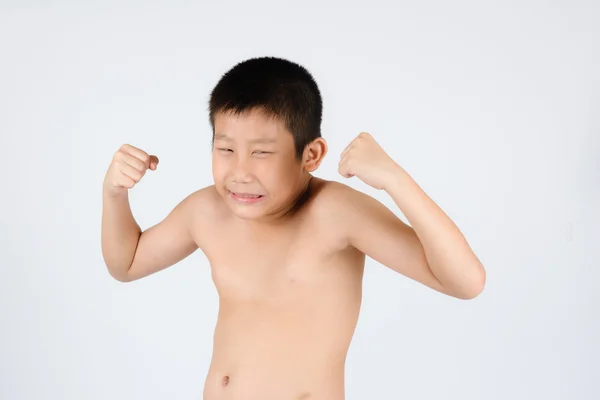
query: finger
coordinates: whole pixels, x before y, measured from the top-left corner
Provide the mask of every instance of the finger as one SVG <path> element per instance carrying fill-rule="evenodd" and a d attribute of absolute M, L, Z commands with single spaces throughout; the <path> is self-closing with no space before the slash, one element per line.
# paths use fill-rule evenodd
<path fill-rule="evenodd" d="M 124 163 L 136 169 L 141 172 L 143 172 L 147 169 L 145 164 L 142 160 L 127 153 L 121 152 L 121 158 L 123 162 Z"/>
<path fill-rule="evenodd" d="M 338 169 L 338 171 L 343 177 L 348 178 L 352 177 L 353 175 L 351 172 L 349 163 L 347 159 L 345 159 L 339 164 Z"/>
<path fill-rule="evenodd" d="M 123 187 L 130 189 L 134 187 L 136 182 L 131 178 L 124 174 L 120 174 L 117 179 L 116 185 Z"/>
<path fill-rule="evenodd" d="M 122 164 L 119 164 L 119 171 L 123 174 L 132 179 L 136 182 L 140 181 L 144 174 L 144 173 L 129 165 L 124 163 L 120 163 Z"/>
<path fill-rule="evenodd" d="M 345 164 L 346 157 L 345 156 L 341 156 L 339 161 L 338 164 L 338 169 L 341 168 L 343 164 Z"/>
<path fill-rule="evenodd" d="M 144 151 L 131 145 L 126 144 L 122 146 L 121 150 L 127 153 L 128 153 L 142 161 L 146 166 L 147 169 L 149 165 L 150 156 Z"/>
<path fill-rule="evenodd" d="M 149 166 L 151 170 L 156 170 L 157 166 L 158 166 L 159 160 L 157 156 L 153 155 L 150 156 L 150 161 Z"/>
<path fill-rule="evenodd" d="M 344 178 L 350 178 L 354 176 L 354 175 L 350 173 L 343 169 L 340 169 L 339 172 Z"/>
<path fill-rule="evenodd" d="M 346 163 L 351 163 L 354 158 L 356 158 L 355 155 L 355 153 L 353 149 L 349 149 L 343 153 L 342 154 L 339 161 L 339 164 Z"/>
<path fill-rule="evenodd" d="M 340 158 L 344 158 L 354 146 L 355 141 L 353 141 L 344 149 L 345 150 L 341 153 Z"/>

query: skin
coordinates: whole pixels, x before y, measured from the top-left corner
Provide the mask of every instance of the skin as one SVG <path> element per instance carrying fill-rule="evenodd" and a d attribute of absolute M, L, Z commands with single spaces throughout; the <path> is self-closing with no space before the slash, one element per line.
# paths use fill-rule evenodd
<path fill-rule="evenodd" d="M 216 116 L 213 161 L 214 185 L 190 194 L 160 223 L 142 232 L 131 214 L 126 194 L 149 170 L 156 170 L 159 159 L 131 146 L 125 146 L 116 153 L 105 179 L 103 197 L 102 248 L 109 273 L 119 281 L 130 282 L 157 272 L 177 263 L 199 249 L 207 256 L 220 301 L 211 365 L 204 385 L 204 400 L 245 399 L 344 400 L 344 364 L 359 314 L 365 256 L 370 257 L 399 273 L 437 291 L 459 299 L 472 299 L 482 291 L 485 283 L 485 270 L 454 223 L 381 148 L 370 134 L 363 133 L 350 143 L 340 157 L 339 172 L 345 178 L 357 177 L 372 187 L 387 191 L 412 226 L 408 226 L 378 201 L 341 183 L 322 180 L 312 176 L 327 153 L 326 141 L 318 138 L 307 146 L 300 161 L 295 158 L 293 137 L 278 120 L 268 118 L 258 110 L 239 116 L 221 114 Z M 234 197 L 231 192 L 265 196 L 257 203 L 249 204 Z"/>

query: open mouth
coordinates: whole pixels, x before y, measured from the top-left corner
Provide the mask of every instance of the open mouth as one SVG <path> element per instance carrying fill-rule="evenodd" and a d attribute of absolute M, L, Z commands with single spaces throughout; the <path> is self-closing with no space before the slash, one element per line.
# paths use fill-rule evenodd
<path fill-rule="evenodd" d="M 247 203 L 253 203 L 261 201 L 264 197 L 264 195 L 255 194 L 249 193 L 241 193 L 231 192 L 230 190 L 230 194 L 233 199 L 240 202 Z"/>

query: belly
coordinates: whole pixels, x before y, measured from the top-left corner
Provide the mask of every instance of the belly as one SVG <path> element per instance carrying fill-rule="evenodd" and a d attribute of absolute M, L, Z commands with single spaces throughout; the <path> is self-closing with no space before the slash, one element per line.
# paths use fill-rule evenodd
<path fill-rule="evenodd" d="M 346 356 L 358 315 L 359 304 L 347 304 L 341 309 L 339 303 L 325 305 L 310 300 L 301 304 L 280 306 L 251 303 L 222 303 L 215 332 L 212 362 L 205 384 L 204 400 L 276 400 L 342 400 L 344 396 L 344 367 Z"/>

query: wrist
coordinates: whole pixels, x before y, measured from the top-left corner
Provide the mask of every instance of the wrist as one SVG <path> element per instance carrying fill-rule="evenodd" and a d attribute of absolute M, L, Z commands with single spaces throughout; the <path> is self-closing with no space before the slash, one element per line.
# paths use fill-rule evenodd
<path fill-rule="evenodd" d="M 410 179 L 410 178 L 406 172 L 401 166 L 396 163 L 394 163 L 390 169 L 382 189 L 389 193 L 390 195 L 397 192 L 408 182 L 407 178 Z"/>
<path fill-rule="evenodd" d="M 103 197 L 107 199 L 120 199 L 127 198 L 128 196 L 128 192 L 127 188 L 121 187 L 115 187 L 105 183 L 103 189 Z"/>

